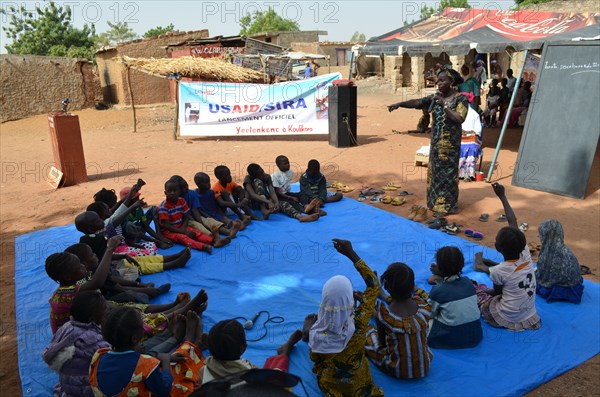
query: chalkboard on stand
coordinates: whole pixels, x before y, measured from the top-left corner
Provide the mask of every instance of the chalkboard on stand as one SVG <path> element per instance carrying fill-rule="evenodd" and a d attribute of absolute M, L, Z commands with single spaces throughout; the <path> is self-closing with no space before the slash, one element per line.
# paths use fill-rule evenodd
<path fill-rule="evenodd" d="M 600 135 L 600 40 L 551 44 L 544 46 L 537 76 L 536 88 L 530 103 L 529 112 L 521 141 L 512 184 L 519 186 L 582 199 L 584 198 Z"/>

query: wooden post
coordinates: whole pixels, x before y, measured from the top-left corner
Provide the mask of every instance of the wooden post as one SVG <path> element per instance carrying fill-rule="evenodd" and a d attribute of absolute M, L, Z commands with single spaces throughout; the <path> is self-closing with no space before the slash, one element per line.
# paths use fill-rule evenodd
<path fill-rule="evenodd" d="M 175 88 L 175 111 L 173 135 L 174 140 L 177 140 L 178 136 L 178 124 L 179 102 L 179 79 L 175 78 L 174 80 Z"/>
<path fill-rule="evenodd" d="M 133 132 L 136 133 L 137 131 L 137 125 L 136 112 L 133 94 L 131 84 L 130 69 L 131 68 L 127 67 L 127 79 L 128 89 L 130 97 L 133 115 Z"/>

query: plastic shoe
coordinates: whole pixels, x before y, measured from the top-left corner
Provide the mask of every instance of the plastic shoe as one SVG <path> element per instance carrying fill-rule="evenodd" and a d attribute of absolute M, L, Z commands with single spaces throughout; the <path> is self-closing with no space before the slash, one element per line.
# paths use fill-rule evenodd
<path fill-rule="evenodd" d="M 419 207 L 416 212 L 415 216 L 414 216 L 413 220 L 417 222 L 422 222 L 427 220 L 428 218 L 427 211 L 429 210 L 425 207 Z"/>
<path fill-rule="evenodd" d="M 407 217 L 408 219 L 413 220 L 416 215 L 417 211 L 419 208 L 419 206 L 417 205 L 413 205 L 410 210 L 409 215 Z"/>

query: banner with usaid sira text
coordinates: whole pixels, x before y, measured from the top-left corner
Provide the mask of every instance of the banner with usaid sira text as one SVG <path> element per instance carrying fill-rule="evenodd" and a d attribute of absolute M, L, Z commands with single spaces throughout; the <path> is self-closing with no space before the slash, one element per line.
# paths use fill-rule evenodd
<path fill-rule="evenodd" d="M 179 103 L 179 123 L 181 136 L 241 136 L 274 135 L 328 134 L 328 88 L 333 81 L 342 78 L 338 72 L 308 79 L 268 85 L 260 84 L 206 82 L 180 82 Z"/>

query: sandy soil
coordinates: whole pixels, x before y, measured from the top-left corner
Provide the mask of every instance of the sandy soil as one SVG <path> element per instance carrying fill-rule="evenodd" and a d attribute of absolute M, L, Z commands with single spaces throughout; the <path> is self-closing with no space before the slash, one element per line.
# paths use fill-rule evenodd
<path fill-rule="evenodd" d="M 0 306 L 0 395 L 15 396 L 21 394 L 17 366 L 14 281 L 14 237 L 32 231 L 72 223 L 75 215 L 83 210 L 92 200 L 92 195 L 103 187 L 118 189 L 133 183 L 141 176 L 147 183 L 142 194 L 148 203 L 158 203 L 163 197 L 162 183 L 172 174 L 179 174 L 191 180 L 195 172 L 202 170 L 211 174 L 215 165 L 224 163 L 231 168 L 235 178 L 240 182 L 247 163 L 258 162 L 269 172 L 273 170 L 275 156 L 286 153 L 297 173 L 312 158 L 318 158 L 329 181 L 338 180 L 357 189 L 347 195 L 356 199 L 360 186 L 380 187 L 391 181 L 401 184 L 403 189 L 415 193 L 408 197 L 408 204 L 400 207 L 376 204 L 387 210 L 406 217 L 410 204 L 425 204 L 425 168 L 413 166 L 416 148 L 428 144 L 429 135 L 394 134 L 392 130 L 406 131 L 416 126 L 421 112 L 401 109 L 389 115 L 384 105 L 398 101 L 399 97 L 379 92 L 362 83 L 359 88 L 358 123 L 359 147 L 340 149 L 330 146 L 326 136 L 267 137 L 173 140 L 173 111 L 170 105 L 149 106 L 138 110 L 138 133 L 132 134 L 132 119 L 130 109 L 99 111 L 91 109 L 74 112 L 79 115 L 90 182 L 54 191 L 44 180 L 49 166 L 53 160 L 46 117 L 42 115 L 0 125 L 2 177 L 0 195 L 1 245 L 0 283 L 2 302 Z M 558 218 L 564 225 L 567 243 L 582 263 L 590 267 L 594 274 L 586 277 L 597 282 L 600 233 L 600 169 L 597 156 L 586 199 L 578 200 L 511 186 L 510 182 L 522 130 L 507 131 L 494 180 L 504 184 L 509 198 L 520 221 L 529 223 L 528 241 L 538 242 L 537 225 L 546 218 Z M 481 231 L 486 235 L 481 243 L 492 247 L 496 230 L 502 225 L 493 220 L 502 213 L 502 207 L 489 184 L 483 182 L 461 183 L 460 204 L 461 212 L 450 220 Z M 587 362 L 531 392 L 529 396 L 561 395 L 566 396 L 597 395 L 600 383 L 598 375 L 600 360 L 597 356 Z M 484 140 L 484 171 L 489 166 L 499 134 L 499 129 L 487 129 Z M 488 212 L 492 221 L 485 223 L 477 221 L 482 212 Z"/>

